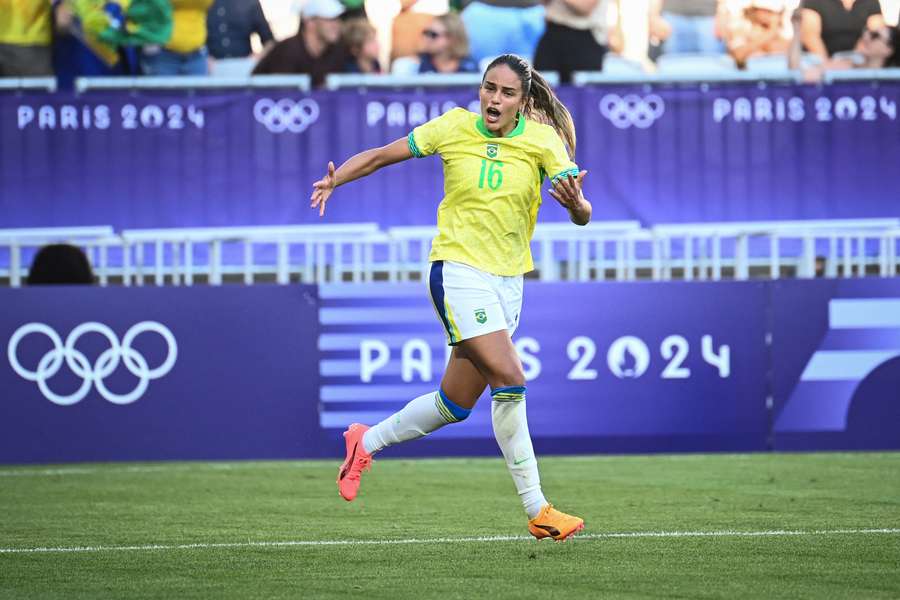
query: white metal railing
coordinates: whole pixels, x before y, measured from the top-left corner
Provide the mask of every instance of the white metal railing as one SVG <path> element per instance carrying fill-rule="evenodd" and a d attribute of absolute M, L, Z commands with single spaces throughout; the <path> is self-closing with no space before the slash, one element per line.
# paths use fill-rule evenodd
<path fill-rule="evenodd" d="M 130 77 L 88 77 L 75 79 L 75 89 L 80 93 L 96 90 L 125 89 L 176 89 L 273 88 L 295 88 L 304 92 L 312 89 L 309 75 L 254 75 L 231 77 L 187 76 L 159 77 L 148 76 Z M 802 73 L 797 70 L 775 70 L 745 71 L 739 70 L 656 73 L 628 72 L 613 69 L 609 72 L 597 71 L 574 72 L 573 84 L 577 86 L 632 83 L 642 84 L 755 82 L 778 81 L 803 83 Z M 408 75 L 331 74 L 326 77 L 325 89 L 365 88 L 369 87 L 406 88 L 477 86 L 481 80 L 481 73 L 439 74 L 433 73 Z M 900 68 L 887 68 L 878 70 L 862 69 L 826 71 L 823 79 L 826 84 L 847 80 L 894 81 L 900 79 Z M 0 78 L 0 91 L 42 89 L 53 93 L 58 88 L 54 77 L 38 78 Z M 545 76 L 553 87 L 559 84 L 559 73 L 547 72 Z"/>
<path fill-rule="evenodd" d="M 13 287 L 20 286 L 27 271 L 23 264 L 23 250 L 66 241 L 86 249 L 102 286 L 113 280 L 129 285 L 156 284 L 191 285 L 200 281 L 220 286 L 227 278 L 250 285 L 262 278 L 284 284 L 291 282 L 327 283 L 422 280 L 426 275 L 431 242 L 437 231 L 435 226 L 394 227 L 382 232 L 376 223 L 286 225 L 282 226 L 222 227 L 125 230 L 116 235 L 109 226 L 65 228 L 0 230 L 0 263 L 7 249 L 9 268 L 0 271 Z M 900 219 L 896 218 L 865 219 L 662 224 L 643 229 L 637 221 L 599 221 L 580 227 L 567 223 L 538 223 L 532 241 L 538 279 L 545 281 L 568 281 L 706 279 L 795 276 L 800 278 L 827 277 L 897 276 L 900 265 Z"/>
<path fill-rule="evenodd" d="M 188 76 L 90 77 L 76 78 L 75 83 L 75 90 L 80 93 L 96 90 L 125 89 L 214 89 L 237 88 L 293 88 L 303 91 L 309 91 L 311 87 L 310 75 L 298 74 L 296 75 L 254 75 L 231 77 Z"/>
<path fill-rule="evenodd" d="M 379 74 L 330 74 L 326 76 L 325 88 L 329 90 L 376 87 L 377 88 L 417 88 L 476 87 L 480 85 L 482 77 L 481 73 L 424 73 L 409 75 Z M 558 86 L 560 81 L 558 72 L 541 72 L 551 86 Z"/>
<path fill-rule="evenodd" d="M 90 226 L 86 227 L 34 228 L 0 229 L 0 251 L 5 249 L 8 254 L 8 268 L 0 268 L 0 277 L 7 277 L 11 286 L 18 287 L 28 270 L 23 266 L 23 251 L 27 249 L 37 249 L 48 244 L 67 243 L 82 247 L 91 255 L 95 249 L 107 247 L 107 243 L 119 243 L 111 226 Z M 94 263 L 105 266 L 106 256 L 104 251 L 102 256 L 94 255 Z M 105 284 L 107 280 L 103 279 L 101 283 Z"/>
<path fill-rule="evenodd" d="M 884 258 L 889 250 L 888 232 L 900 226 L 900 218 L 877 218 L 875 219 L 799 220 L 679 224 L 663 224 L 652 227 L 654 242 L 654 256 L 658 256 L 661 269 L 658 279 L 671 279 L 675 268 L 680 268 L 684 279 L 721 279 L 725 268 L 733 269 L 734 279 L 747 279 L 752 266 L 768 267 L 768 276 L 774 279 L 780 277 L 782 265 L 794 268 L 797 277 L 812 278 L 816 276 L 816 260 L 820 257 L 825 261 L 824 272 L 827 277 L 836 277 L 841 264 L 843 276 L 850 276 L 855 264 L 857 275 L 864 275 L 868 264 L 883 264 L 882 274 L 888 274 L 889 269 Z M 750 243 L 757 239 L 768 245 L 768 253 L 761 256 L 751 256 Z M 791 240 L 801 244 L 801 250 L 797 253 L 782 254 L 782 242 Z M 870 257 L 864 240 L 878 240 L 882 246 Z M 723 252 L 723 244 L 730 241 L 734 249 L 730 256 Z M 680 257 L 672 250 L 680 244 Z"/>
<path fill-rule="evenodd" d="M 367 281 L 374 270 L 372 252 L 374 244 L 385 243 L 386 238 L 375 223 L 339 224 L 170 229 L 124 230 L 121 235 L 123 247 L 122 279 L 125 285 L 143 285 L 149 269 L 156 285 L 164 284 L 167 276 L 173 284 L 193 285 L 195 276 L 202 273 L 211 285 L 221 285 L 225 274 L 241 273 L 244 284 L 252 284 L 258 274 L 273 274 L 279 284 L 289 284 L 292 274 L 298 274 L 302 282 L 340 282 L 348 272 L 353 282 Z M 275 249 L 275 260 L 257 261 L 258 246 L 269 246 Z M 207 252 L 205 264 L 197 263 L 196 246 L 204 246 Z M 240 251 L 240 261 L 225 259 L 230 246 Z M 291 261 L 292 251 L 301 259 L 296 263 Z"/>
<path fill-rule="evenodd" d="M 27 77 L 25 78 L 0 78 L 0 90 L 43 90 L 54 93 L 57 89 L 57 81 L 55 77 Z"/>

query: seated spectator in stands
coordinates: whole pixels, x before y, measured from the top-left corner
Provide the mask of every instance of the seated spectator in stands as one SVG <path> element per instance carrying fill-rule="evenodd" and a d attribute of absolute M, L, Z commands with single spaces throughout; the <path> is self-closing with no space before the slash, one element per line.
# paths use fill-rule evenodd
<path fill-rule="evenodd" d="M 562 83 L 570 83 L 574 71 L 602 71 L 603 60 L 608 50 L 610 28 L 607 18 L 610 0 L 546 0 L 546 29 L 535 50 L 534 67 L 540 71 L 558 71 Z"/>
<path fill-rule="evenodd" d="M 317 87 L 323 85 L 327 74 L 341 72 L 346 62 L 346 51 L 341 42 L 341 16 L 345 11 L 345 7 L 337 0 L 308 0 L 301 12 L 300 30 L 297 34 L 278 43 L 260 60 L 253 72 L 255 74 L 310 74 L 313 85 Z"/>
<path fill-rule="evenodd" d="M 803 69 L 804 80 L 811 82 L 821 81 L 825 72 L 831 70 L 896 68 L 900 66 L 900 27 L 889 27 L 882 25 L 874 29 L 866 28 L 852 53 L 844 53 L 839 57 L 833 57 L 820 64 L 808 67 Z M 801 58 L 803 33 L 802 28 L 803 15 L 798 9 L 792 17 L 794 35 L 789 52 L 789 64 L 792 69 L 802 68 Z"/>
<path fill-rule="evenodd" d="M 211 60 L 211 69 L 213 73 L 250 74 L 254 62 L 251 41 L 252 34 L 257 34 L 264 51 L 274 45 L 274 37 L 258 0 L 216 0 L 207 15 L 207 29 L 208 33 L 207 46 Z"/>
<path fill-rule="evenodd" d="M 743 18 L 728 33 L 728 49 L 737 64 L 743 68 L 749 58 L 773 54 L 782 54 L 787 51 L 790 41 L 784 33 L 784 17 L 785 9 L 783 0 L 752 0 L 744 12 Z"/>
<path fill-rule="evenodd" d="M 418 73 L 452 73 L 479 72 L 478 63 L 469 56 L 468 38 L 463 21 L 456 13 L 449 13 L 437 17 L 423 30 L 420 43 L 421 52 L 415 57 L 397 57 L 392 64 L 391 73 L 397 75 L 410 75 Z"/>
<path fill-rule="evenodd" d="M 390 61 L 402 57 L 415 57 L 421 51 L 422 33 L 432 22 L 434 18 L 448 13 L 450 9 L 449 0 L 368 0 L 368 17 L 379 32 L 379 42 L 382 47 L 388 46 Z"/>
<path fill-rule="evenodd" d="M 654 59 L 658 54 L 703 53 L 725 53 L 726 49 L 723 40 L 727 17 L 727 9 L 725 0 L 650 0 L 650 25 L 651 53 Z"/>
<path fill-rule="evenodd" d="M 379 61 L 380 49 L 376 35 L 376 30 L 365 18 L 348 20 L 345 24 L 343 35 L 344 44 L 349 56 L 343 72 L 348 73 L 357 73 L 378 74 L 383 72 Z"/>
<path fill-rule="evenodd" d="M 423 52 L 419 54 L 418 73 L 446 73 L 479 72 L 478 64 L 470 57 L 468 37 L 463 20 L 455 13 L 448 13 L 435 18 L 422 34 L 423 40 Z"/>
<path fill-rule="evenodd" d="M 49 0 L 21 1 L 7 1 L 3 2 L 0 11 L 0 77 L 41 77 L 53 75 L 51 42 L 52 38 L 51 5 Z"/>
<path fill-rule="evenodd" d="M 506 53 L 514 53 L 531 61 L 538 42 L 545 30 L 545 10 L 541 0 L 472 0 L 461 13 L 469 37 L 472 58 L 477 62 Z"/>
<path fill-rule="evenodd" d="M 802 41 L 807 51 L 818 56 L 825 62 L 836 53 L 854 51 L 865 28 L 876 30 L 885 25 L 879 0 L 802 0 L 801 29 Z"/>
<path fill-rule="evenodd" d="M 208 74 L 208 52 L 206 47 L 207 35 L 207 13 L 214 0 L 171 0 L 173 25 L 171 37 L 165 45 L 147 45 L 142 48 L 141 64 L 144 74 L 152 76 L 202 75 Z"/>
<path fill-rule="evenodd" d="M 75 284 L 90 285 L 95 283 L 95 278 L 89 260 L 83 251 L 78 247 L 66 244 L 53 244 L 42 247 L 36 255 L 31 265 L 26 281 L 26 285 L 63 284 Z"/>
<path fill-rule="evenodd" d="M 172 9 L 170 0 L 121 0 L 115 1 L 93 0 L 54 0 L 54 13 L 55 34 L 53 52 L 54 68 L 57 75 L 58 86 L 63 89 L 72 89 L 75 77 L 90 77 L 139 74 L 139 47 L 148 44 L 161 44 L 167 42 L 172 33 Z"/>

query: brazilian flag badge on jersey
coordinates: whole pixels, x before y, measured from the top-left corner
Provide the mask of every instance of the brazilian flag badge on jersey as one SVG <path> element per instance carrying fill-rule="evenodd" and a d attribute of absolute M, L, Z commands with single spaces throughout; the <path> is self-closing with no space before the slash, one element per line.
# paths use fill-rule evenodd
<path fill-rule="evenodd" d="M 491 159 L 497 159 L 499 152 L 499 148 L 498 144 L 490 143 L 492 144 L 487 144 L 487 148 L 486 153 L 487 157 Z"/>

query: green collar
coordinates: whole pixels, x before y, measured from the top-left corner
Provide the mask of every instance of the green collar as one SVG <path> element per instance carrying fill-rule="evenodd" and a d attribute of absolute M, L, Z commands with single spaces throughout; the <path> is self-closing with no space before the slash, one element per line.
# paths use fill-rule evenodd
<path fill-rule="evenodd" d="M 518 121 L 516 127 L 505 136 L 507 138 L 518 136 L 524 132 L 526 119 L 521 112 L 517 112 L 517 117 Z M 499 137 L 489 130 L 487 129 L 481 116 L 479 116 L 476 122 L 476 128 L 481 134 L 488 138 L 492 138 Z"/>

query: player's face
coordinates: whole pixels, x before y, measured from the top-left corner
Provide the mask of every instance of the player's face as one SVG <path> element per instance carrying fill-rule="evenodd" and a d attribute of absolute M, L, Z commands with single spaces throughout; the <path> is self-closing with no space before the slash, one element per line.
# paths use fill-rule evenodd
<path fill-rule="evenodd" d="M 516 113 L 521 109 L 523 102 L 522 85 L 518 75 L 508 66 L 504 64 L 500 64 L 489 70 L 485 76 L 479 92 L 482 118 L 487 129 L 498 135 L 507 135 L 515 126 Z"/>

